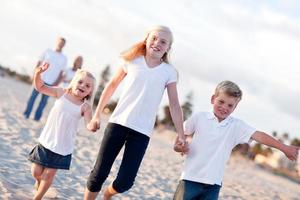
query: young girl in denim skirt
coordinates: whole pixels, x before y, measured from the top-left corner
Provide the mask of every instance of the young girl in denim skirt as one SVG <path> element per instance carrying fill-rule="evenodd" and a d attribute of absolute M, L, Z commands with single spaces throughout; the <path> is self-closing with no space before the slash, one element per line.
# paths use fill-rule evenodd
<path fill-rule="evenodd" d="M 110 199 L 113 195 L 129 190 L 132 186 L 145 153 L 153 129 L 158 108 L 165 89 L 167 89 L 172 119 L 182 143 L 184 140 L 182 111 L 178 99 L 176 81 L 177 83 L 177 71 L 168 61 L 169 50 L 173 41 L 172 33 L 169 28 L 162 26 L 157 26 L 148 31 L 145 38 L 127 51 L 122 54 L 122 63 L 117 72 L 105 88 L 100 99 L 94 116 L 92 120 L 88 125 L 89 130 L 94 131 L 100 127 L 100 116 L 105 106 L 120 83 L 124 79 L 123 92 L 116 108 L 111 116 L 103 137 L 96 163 L 88 179 L 85 194 L 85 199 L 95 199 L 108 175 L 111 169 L 113 163 L 122 147 L 125 146 L 121 165 L 116 178 L 104 192 L 104 200 Z"/>
<path fill-rule="evenodd" d="M 75 138 L 80 118 L 84 117 L 86 124 L 92 119 L 92 110 L 90 105 L 85 101 L 91 99 L 94 89 L 95 79 L 92 74 L 84 70 L 77 70 L 77 71 L 69 86 L 65 89 L 57 87 L 52 87 L 45 85 L 41 79 L 41 74 L 50 66 L 46 63 L 36 68 L 34 76 L 34 87 L 41 93 L 57 98 L 56 102 L 51 110 L 44 128 L 39 138 L 39 144 L 34 147 L 29 156 L 29 160 L 33 163 L 31 169 L 32 175 L 36 180 L 35 187 L 37 190 L 34 197 L 35 200 L 42 199 L 50 186 L 58 169 L 64 169 L 68 170 L 70 168 L 71 158 L 74 146 Z"/>

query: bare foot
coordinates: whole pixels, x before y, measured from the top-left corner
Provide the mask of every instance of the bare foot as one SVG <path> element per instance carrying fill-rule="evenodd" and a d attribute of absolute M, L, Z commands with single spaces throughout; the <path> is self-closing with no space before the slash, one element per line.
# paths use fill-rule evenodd
<path fill-rule="evenodd" d="M 54 187 L 50 187 L 45 194 L 44 198 L 45 197 L 51 199 L 56 199 L 58 196 L 58 192 Z"/>

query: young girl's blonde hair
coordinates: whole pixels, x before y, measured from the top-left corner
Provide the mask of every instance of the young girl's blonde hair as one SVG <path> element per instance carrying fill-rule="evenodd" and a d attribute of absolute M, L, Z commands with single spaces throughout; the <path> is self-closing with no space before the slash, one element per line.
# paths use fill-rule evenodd
<path fill-rule="evenodd" d="M 143 40 L 132 46 L 132 47 L 125 51 L 121 53 L 121 57 L 126 61 L 131 61 L 137 57 L 146 55 L 146 42 L 151 32 L 156 31 L 160 31 L 169 33 L 170 37 L 170 47 L 169 45 L 170 49 L 173 42 L 173 35 L 171 31 L 168 27 L 164 26 L 155 26 L 148 30 L 144 39 L 145 40 Z M 165 63 L 169 63 L 169 51 L 163 55 L 162 59 Z"/>
<path fill-rule="evenodd" d="M 93 81 L 91 86 L 92 88 L 91 92 L 85 97 L 84 96 L 83 100 L 87 99 L 86 100 L 92 101 L 95 87 L 95 82 L 96 82 L 95 78 L 91 73 L 86 70 L 82 69 L 78 69 L 75 74 L 73 78 L 70 83 L 66 89 L 69 93 L 71 92 L 72 88 L 78 81 L 80 79 L 83 77 L 88 77 L 92 79 Z"/>

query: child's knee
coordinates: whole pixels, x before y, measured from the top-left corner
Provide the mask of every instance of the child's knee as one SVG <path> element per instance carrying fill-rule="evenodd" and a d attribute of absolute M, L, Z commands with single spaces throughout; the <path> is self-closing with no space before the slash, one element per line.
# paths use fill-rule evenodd
<path fill-rule="evenodd" d="M 45 169 L 42 174 L 42 179 L 45 180 L 51 181 L 54 177 L 56 173 L 56 170 L 50 169 Z"/>
<path fill-rule="evenodd" d="M 31 173 L 33 177 L 37 179 L 41 177 L 42 173 L 36 170 L 32 170 Z"/>
<path fill-rule="evenodd" d="M 40 178 L 43 172 L 43 168 L 41 166 L 34 164 L 33 164 L 31 169 L 31 173 L 33 177 L 37 179 L 38 178 Z"/>

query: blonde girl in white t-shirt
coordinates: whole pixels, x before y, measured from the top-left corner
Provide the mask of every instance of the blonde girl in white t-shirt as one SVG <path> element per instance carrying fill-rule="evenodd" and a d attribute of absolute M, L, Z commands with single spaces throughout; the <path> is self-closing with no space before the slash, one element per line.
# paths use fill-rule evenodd
<path fill-rule="evenodd" d="M 32 176 L 36 179 L 35 188 L 37 190 L 33 199 L 36 200 L 42 199 L 50 186 L 58 169 L 69 169 L 71 161 L 71 156 L 73 151 L 75 138 L 79 121 L 83 116 L 86 123 L 90 122 L 92 115 L 92 110 L 90 104 L 86 101 L 91 99 L 94 89 L 95 79 L 92 74 L 84 70 L 77 70 L 77 71 L 68 88 L 64 89 L 59 87 L 53 87 L 45 85 L 41 78 L 41 74 L 46 71 L 49 66 L 50 65 L 46 63 L 36 68 L 34 76 L 34 87 L 41 93 L 57 98 L 57 99 L 49 114 L 46 124 L 38 140 L 39 144 L 34 147 L 29 156 L 29 160 L 33 163 L 31 168 Z"/>
<path fill-rule="evenodd" d="M 181 141 L 184 142 L 182 111 L 178 99 L 176 81 L 177 83 L 177 72 L 173 66 L 169 64 L 168 58 L 173 38 L 172 32 L 166 26 L 157 26 L 148 31 L 145 39 L 135 45 L 121 55 L 123 61 L 117 72 L 106 86 L 103 92 L 92 120 L 88 125 L 88 129 L 95 132 L 100 126 L 100 120 L 102 111 L 119 84 L 124 80 L 124 87 L 119 101 L 117 106 L 109 120 L 99 152 L 96 163 L 88 179 L 85 194 L 85 199 L 95 199 L 99 192 L 111 169 L 113 163 L 121 148 L 125 146 L 121 165 L 117 177 L 109 187 L 105 190 L 103 200 L 110 199 L 113 195 L 129 190 L 132 186 L 145 152 L 154 126 L 156 114 L 165 89 L 167 89 L 172 119 Z"/>

